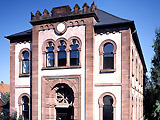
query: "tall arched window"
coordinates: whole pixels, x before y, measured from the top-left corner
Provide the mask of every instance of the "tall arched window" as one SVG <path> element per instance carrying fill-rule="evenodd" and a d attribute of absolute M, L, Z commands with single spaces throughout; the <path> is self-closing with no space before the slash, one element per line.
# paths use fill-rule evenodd
<path fill-rule="evenodd" d="M 19 111 L 19 116 L 21 116 L 22 114 L 23 120 L 29 120 L 30 118 L 30 98 L 29 94 L 25 93 L 24 93 L 20 95 L 18 99 Z"/>
<path fill-rule="evenodd" d="M 29 74 L 29 63 L 30 65 L 29 58 L 29 52 L 27 51 L 23 51 L 23 53 L 21 54 L 23 54 L 22 67 L 22 73 L 25 74 Z"/>
<path fill-rule="evenodd" d="M 54 51 L 53 53 L 54 47 L 54 46 L 53 42 L 49 42 L 47 43 L 48 45 L 46 48 L 46 67 L 54 67 L 54 57 L 55 59 L 54 55 Z"/>
<path fill-rule="evenodd" d="M 99 101 L 99 120 L 115 120 L 116 118 L 115 119 L 116 115 L 115 117 L 116 107 L 115 109 L 116 105 L 116 99 L 114 95 L 111 93 L 108 92 L 104 93 L 100 96 Z"/>
<path fill-rule="evenodd" d="M 24 48 L 20 51 L 19 56 L 19 76 L 29 76 L 30 74 L 30 57 L 31 59 L 30 54 L 30 50 L 28 48 Z"/>
<path fill-rule="evenodd" d="M 111 72 L 115 71 L 116 67 L 116 47 L 117 49 L 115 42 L 112 40 L 106 40 L 102 42 L 100 46 L 100 66 L 101 72 Z"/>
<path fill-rule="evenodd" d="M 58 42 L 60 43 L 59 44 L 58 49 L 59 49 L 58 52 L 58 66 L 66 66 L 67 60 L 67 55 L 65 50 L 66 48 L 66 42 L 62 40 Z"/>
<path fill-rule="evenodd" d="M 56 57 L 55 52 L 56 54 L 55 50 L 56 52 L 55 48 L 56 50 L 55 45 L 55 41 L 53 39 L 50 39 L 46 40 L 43 44 L 42 48 L 43 60 L 43 69 L 53 69 L 51 68 L 55 67 L 55 55 Z"/>
<path fill-rule="evenodd" d="M 70 47 L 71 47 L 70 56 L 70 66 L 78 66 L 79 64 L 79 50 L 78 49 L 79 45 L 78 40 L 74 39 L 73 38 L 72 43 Z"/>
<path fill-rule="evenodd" d="M 103 52 L 103 69 L 114 69 L 114 56 L 113 52 L 114 48 L 113 44 L 109 43 L 107 43 L 104 45 Z"/>
<path fill-rule="evenodd" d="M 111 96 L 107 95 L 103 97 L 103 105 L 104 103 L 103 108 L 103 120 L 113 120 L 113 105 L 112 107 L 113 102 L 113 98 Z"/>
<path fill-rule="evenodd" d="M 29 120 L 29 98 L 27 96 L 23 96 L 22 99 L 22 115 L 24 120 Z"/>

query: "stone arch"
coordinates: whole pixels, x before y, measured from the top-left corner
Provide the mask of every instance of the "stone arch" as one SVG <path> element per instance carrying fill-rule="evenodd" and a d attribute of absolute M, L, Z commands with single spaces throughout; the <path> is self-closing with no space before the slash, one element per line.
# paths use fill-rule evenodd
<path fill-rule="evenodd" d="M 116 53 L 117 47 L 116 43 L 112 40 L 110 39 L 106 39 L 108 40 L 105 40 L 101 43 L 99 47 L 100 61 L 100 72 L 115 72 L 116 70 Z M 113 54 L 113 65 L 112 63 L 113 67 L 114 68 L 107 68 L 107 69 L 103 67 L 105 65 L 105 61 L 103 59 L 104 55 L 109 53 L 105 53 L 103 47 L 104 49 L 104 45 L 108 43 L 112 44 L 114 48 L 112 52 L 109 54 Z"/>
<path fill-rule="evenodd" d="M 23 93 L 19 96 L 18 100 L 19 112 L 19 116 L 22 115 L 22 97 L 26 96 L 27 98 L 28 96 L 29 102 L 28 104 L 29 108 L 29 120 L 30 118 L 30 114 L 31 110 L 30 112 L 31 104 L 31 99 L 29 94 L 27 93 Z"/>
<path fill-rule="evenodd" d="M 63 106 L 65 110 L 68 107 L 66 106 L 71 106 L 72 110 L 74 113 L 74 119 L 80 119 L 81 107 L 81 92 L 80 75 L 68 75 L 64 76 L 46 76 L 42 77 L 42 112 L 42 118 L 45 119 L 46 119 L 46 115 L 49 114 L 48 116 L 52 116 L 56 117 L 56 110 L 60 108 L 63 108 Z M 67 104 L 69 105 L 63 104 L 59 104 L 56 99 L 56 90 L 59 89 L 54 86 L 59 85 L 64 85 L 64 84 L 71 88 L 73 92 L 74 100 L 73 104 Z M 52 113 L 47 113 L 50 111 L 52 111 Z"/>
<path fill-rule="evenodd" d="M 115 95 L 110 92 L 106 92 L 102 94 L 101 94 L 98 100 L 99 108 L 99 120 L 103 120 L 103 104 L 104 106 L 103 102 L 103 98 L 108 95 L 112 97 L 113 101 L 113 105 L 112 103 L 113 109 L 113 120 L 116 120 L 116 99 Z"/>

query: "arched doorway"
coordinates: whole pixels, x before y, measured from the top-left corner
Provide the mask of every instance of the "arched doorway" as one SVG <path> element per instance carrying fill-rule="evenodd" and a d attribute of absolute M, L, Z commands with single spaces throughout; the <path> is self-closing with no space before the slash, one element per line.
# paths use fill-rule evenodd
<path fill-rule="evenodd" d="M 74 109 L 73 105 L 74 101 L 74 93 L 72 89 L 73 88 L 70 88 L 67 84 L 63 83 L 60 83 L 56 85 L 53 89 L 54 89 L 56 93 L 56 97 L 57 105 L 55 106 L 56 110 L 56 120 L 73 120 L 74 118 Z"/>
<path fill-rule="evenodd" d="M 70 120 L 74 119 L 79 120 L 81 119 L 81 79 L 80 75 L 70 75 L 66 76 L 46 76 L 42 77 L 42 119 L 53 119 L 57 120 L 61 119 L 62 120 L 66 120 L 64 119 Z"/>

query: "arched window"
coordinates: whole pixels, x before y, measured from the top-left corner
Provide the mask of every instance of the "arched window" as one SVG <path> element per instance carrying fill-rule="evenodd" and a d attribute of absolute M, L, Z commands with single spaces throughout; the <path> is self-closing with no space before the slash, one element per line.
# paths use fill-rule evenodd
<path fill-rule="evenodd" d="M 18 99 L 19 109 L 19 116 L 21 116 L 22 114 L 23 120 L 29 120 L 30 118 L 30 98 L 29 94 L 25 93 L 24 93 L 20 95 Z"/>
<path fill-rule="evenodd" d="M 29 74 L 29 63 L 30 65 L 29 60 L 29 52 L 27 51 L 23 51 L 23 53 L 21 54 L 23 54 L 22 67 L 22 73 L 25 74 Z"/>
<path fill-rule="evenodd" d="M 53 53 L 54 47 L 54 46 L 53 42 L 49 42 L 47 43 L 48 45 L 46 48 L 46 67 L 54 67 L 54 57 L 55 59 L 54 55 L 54 51 Z"/>
<path fill-rule="evenodd" d="M 29 120 L 29 98 L 27 96 L 23 96 L 22 99 L 22 115 L 24 120 Z"/>
<path fill-rule="evenodd" d="M 116 67 L 116 62 L 115 58 L 116 60 L 116 54 L 115 56 L 116 52 L 116 47 L 117 49 L 115 42 L 111 40 L 106 40 L 102 42 L 100 46 L 100 66 L 101 72 L 111 72 L 115 71 Z"/>
<path fill-rule="evenodd" d="M 114 48 L 113 44 L 109 43 L 107 43 L 104 45 L 103 52 L 103 69 L 114 69 L 114 56 L 113 52 Z"/>
<path fill-rule="evenodd" d="M 51 39 L 46 40 L 43 44 L 42 48 L 43 58 L 43 69 L 53 69 L 51 68 L 55 67 L 55 55 L 56 57 L 55 52 L 55 41 Z"/>
<path fill-rule="evenodd" d="M 103 105 L 104 103 L 103 108 L 103 120 L 113 120 L 113 105 L 112 107 L 113 102 L 113 98 L 111 96 L 107 95 L 103 97 Z"/>
<path fill-rule="evenodd" d="M 25 48 L 21 50 L 19 54 L 19 75 L 22 76 L 29 76 L 30 74 L 30 57 L 31 59 L 30 54 L 30 50 L 27 48 Z"/>
<path fill-rule="evenodd" d="M 59 68 L 61 66 L 66 66 L 67 60 L 67 55 L 65 50 L 66 48 L 66 42 L 62 40 L 60 41 L 59 42 L 58 50 L 59 48 L 58 53 L 58 64 Z"/>
<path fill-rule="evenodd" d="M 72 43 L 70 47 L 71 47 L 70 56 L 70 66 L 78 66 L 79 64 L 79 50 L 78 49 L 79 45 L 78 40 L 74 39 L 73 38 Z"/>
<path fill-rule="evenodd" d="M 116 118 L 115 114 L 116 108 L 115 110 L 116 105 L 116 101 L 115 96 L 111 93 L 105 92 L 107 93 L 104 93 L 100 96 L 99 101 L 99 109 L 100 107 L 99 114 L 99 120 L 115 120 L 115 116 Z"/>
<path fill-rule="evenodd" d="M 76 67 L 80 67 L 81 63 L 80 58 L 81 60 L 81 45 L 82 45 L 81 41 L 78 37 L 74 36 L 73 36 L 68 39 L 68 40 L 64 38 L 63 37 L 59 38 L 55 41 L 51 39 L 46 40 L 43 44 L 42 48 L 43 60 L 43 70 L 48 69 L 46 70 L 52 69 L 67 68 Z"/>

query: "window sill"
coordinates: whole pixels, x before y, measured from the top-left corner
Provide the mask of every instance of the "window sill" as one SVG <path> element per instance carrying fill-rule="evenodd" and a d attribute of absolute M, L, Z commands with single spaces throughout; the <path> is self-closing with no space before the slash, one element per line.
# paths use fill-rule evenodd
<path fill-rule="evenodd" d="M 81 68 L 81 66 L 63 66 L 59 67 L 43 67 L 42 70 L 48 70 L 61 69 L 68 69 Z"/>
<path fill-rule="evenodd" d="M 100 72 L 103 73 L 108 73 L 115 72 L 117 70 L 113 69 L 101 69 Z"/>
<path fill-rule="evenodd" d="M 21 74 L 23 73 L 19 74 L 19 77 L 29 77 L 30 76 L 29 72 L 28 74 L 23 74 L 25 73 Z"/>

